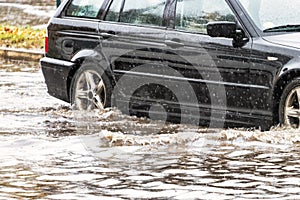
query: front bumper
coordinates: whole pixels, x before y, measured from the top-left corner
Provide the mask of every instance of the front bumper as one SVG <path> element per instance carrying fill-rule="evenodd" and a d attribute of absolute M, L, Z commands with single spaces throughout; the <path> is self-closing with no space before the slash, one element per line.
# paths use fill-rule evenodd
<path fill-rule="evenodd" d="M 67 102 L 70 102 L 69 88 L 70 86 L 70 77 L 69 77 L 71 70 L 75 68 L 75 63 L 61 60 L 47 57 L 43 57 L 40 61 L 40 63 L 45 80 L 47 86 L 48 92 L 50 95 Z"/>

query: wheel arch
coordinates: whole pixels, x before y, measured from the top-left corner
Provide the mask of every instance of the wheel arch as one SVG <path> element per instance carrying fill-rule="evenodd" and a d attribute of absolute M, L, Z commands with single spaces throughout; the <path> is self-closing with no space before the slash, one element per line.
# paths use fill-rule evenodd
<path fill-rule="evenodd" d="M 300 78 L 300 68 L 298 69 L 294 69 L 287 71 L 280 76 L 277 80 L 273 91 L 273 101 L 274 103 L 273 108 L 273 112 L 274 114 L 273 119 L 274 125 L 280 124 L 279 123 L 279 106 L 280 100 L 284 90 L 289 83 L 295 79 Z"/>
<path fill-rule="evenodd" d="M 82 50 L 75 54 L 71 60 L 74 64 L 75 63 L 74 67 L 70 70 L 67 80 L 68 94 L 69 102 L 71 102 L 71 93 L 72 81 L 75 75 L 78 70 L 82 65 L 82 64 L 87 63 L 94 64 L 103 69 L 111 81 L 111 83 L 114 87 L 115 83 L 115 78 L 112 69 L 110 65 L 106 60 L 104 55 L 103 55 L 99 52 L 95 50 L 89 49 L 84 49 L 86 50 Z"/>

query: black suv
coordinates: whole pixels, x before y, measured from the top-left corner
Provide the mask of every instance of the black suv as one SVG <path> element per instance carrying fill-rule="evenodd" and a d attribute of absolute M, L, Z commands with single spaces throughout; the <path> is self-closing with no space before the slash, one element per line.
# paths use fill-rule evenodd
<path fill-rule="evenodd" d="M 40 61 L 49 93 L 55 97 L 73 104 L 75 108 L 82 110 L 102 109 L 106 107 L 114 106 L 126 113 L 171 121 L 209 125 L 216 127 L 230 126 L 259 127 L 265 129 L 279 123 L 298 128 L 300 124 L 300 14 L 300 2 L 273 0 L 142 0 L 65 0 L 60 6 L 48 25 L 45 46 L 45 57 Z"/>

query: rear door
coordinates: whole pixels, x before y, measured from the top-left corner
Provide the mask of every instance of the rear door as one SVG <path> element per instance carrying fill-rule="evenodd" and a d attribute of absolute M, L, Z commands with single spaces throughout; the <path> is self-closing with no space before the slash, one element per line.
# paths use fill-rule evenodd
<path fill-rule="evenodd" d="M 125 98 L 117 98 L 117 106 L 125 112 L 130 110 L 128 109 L 134 105 L 129 105 L 129 102 L 136 102 L 134 110 L 146 111 L 149 106 L 157 96 L 155 93 L 156 88 L 155 84 L 162 79 L 160 71 L 163 61 L 165 45 L 164 43 L 165 39 L 166 26 L 164 18 L 164 12 L 166 4 L 166 0 L 112 0 L 108 6 L 107 11 L 103 17 L 104 20 L 99 23 L 99 30 L 101 38 L 102 51 L 106 58 L 116 78 L 117 89 L 122 91 Z"/>

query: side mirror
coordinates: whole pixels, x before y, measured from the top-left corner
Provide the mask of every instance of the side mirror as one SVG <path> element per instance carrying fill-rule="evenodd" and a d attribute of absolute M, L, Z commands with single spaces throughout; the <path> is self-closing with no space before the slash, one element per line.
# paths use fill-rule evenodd
<path fill-rule="evenodd" d="M 207 25 L 207 32 L 209 36 L 214 37 L 220 37 L 231 38 L 235 38 L 236 36 L 237 26 L 235 22 L 221 21 L 217 21 L 215 22 L 209 22 Z"/>

